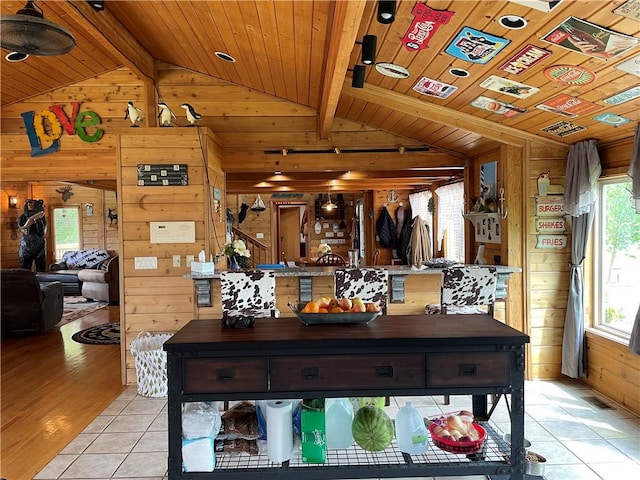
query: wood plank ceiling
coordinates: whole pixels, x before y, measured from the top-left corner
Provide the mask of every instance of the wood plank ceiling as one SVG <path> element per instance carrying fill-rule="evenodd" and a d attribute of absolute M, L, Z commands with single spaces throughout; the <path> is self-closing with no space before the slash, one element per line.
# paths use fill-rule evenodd
<path fill-rule="evenodd" d="M 346 189 L 367 181 L 415 188 L 460 174 L 466 159 L 505 144 L 520 145 L 530 138 L 568 145 L 592 137 L 605 144 L 631 137 L 640 117 L 638 97 L 619 103 L 618 93 L 640 90 L 638 0 L 594 1 L 510 1 L 430 0 L 425 3 L 399 0 L 394 23 L 384 25 L 376 20 L 378 2 L 362 0 L 338 1 L 301 0 L 147 1 L 104 1 L 105 11 L 96 12 L 84 1 L 38 1 L 46 19 L 68 27 L 78 42 L 73 52 L 57 57 L 31 57 L 20 63 L 2 62 L 0 99 L 3 107 L 126 66 L 146 85 L 145 107 L 156 110 L 159 71 L 167 64 L 246 88 L 248 103 L 254 91 L 294 103 L 303 115 L 296 121 L 309 123 L 309 140 L 285 144 L 278 130 L 283 120 L 267 116 L 256 107 L 241 115 L 208 109 L 205 100 L 197 110 L 204 116 L 197 124 L 209 127 L 221 137 L 233 163 L 245 152 L 263 156 L 265 151 L 286 152 L 291 159 L 302 151 L 339 148 L 343 154 L 286 173 L 278 181 L 311 189 L 326 187 L 330 179 L 354 178 Z M 571 17 L 595 24 L 595 36 L 609 41 L 600 53 L 580 54 L 559 27 Z M 408 78 L 395 78 L 379 73 L 378 65 L 366 66 L 364 88 L 352 88 L 353 67 L 361 64 L 363 35 L 377 36 L 376 64 L 387 63 L 407 69 Z M 270 162 L 256 163 L 249 172 L 229 169 L 228 180 L 232 190 L 274 180 Z M 499 68 L 530 44 L 550 55 L 516 75 Z M 262 132 L 261 141 L 235 149 L 222 124 L 235 121 Z M 391 169 L 380 164 L 367 169 L 366 158 L 385 154 L 348 151 L 406 149 Z M 583 68 L 590 82 L 558 83 L 546 69 L 568 65 L 569 74 Z M 510 94 L 485 88 L 490 82 L 518 82 L 527 86 L 528 93 Z M 401 40 L 414 28 L 426 47 L 416 50 L 406 47 Z M 520 29 L 507 29 L 498 21 L 504 16 L 524 18 L 526 25 Z M 24 7 L 24 1 L 2 1 L 0 11 L 4 17 Z M 562 32 L 565 47 L 540 39 L 552 31 Z M 475 60 L 453 45 L 463 42 L 481 53 Z M 340 136 L 341 126 L 359 126 L 361 135 Z M 414 9 L 431 12 L 416 29 Z M 382 131 L 388 140 L 369 143 L 366 139 Z M 231 64 L 215 56 L 222 51 L 237 60 Z M 615 52 L 614 40 L 626 40 L 629 44 Z M 451 11 L 446 23 L 428 22 Z M 467 77 L 453 76 L 452 69 L 467 70 Z M 542 130 L 563 121 L 553 133 Z M 559 136 L 562 127 L 576 133 Z M 485 98 L 485 109 L 472 105 Z M 606 113 L 605 122 L 594 118 Z M 472 29 L 482 33 L 475 40 Z M 430 152 L 411 152 L 428 147 Z"/>

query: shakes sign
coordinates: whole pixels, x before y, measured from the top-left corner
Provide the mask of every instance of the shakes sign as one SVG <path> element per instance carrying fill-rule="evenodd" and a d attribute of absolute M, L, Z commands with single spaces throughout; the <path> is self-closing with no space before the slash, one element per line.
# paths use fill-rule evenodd
<path fill-rule="evenodd" d="M 37 157 L 60 151 L 60 139 L 63 133 L 70 135 L 77 135 L 81 140 L 91 143 L 100 140 L 104 134 L 103 130 L 97 127 L 101 122 L 99 117 L 94 111 L 86 111 L 80 112 L 80 102 L 72 102 L 72 113 L 68 116 L 61 105 L 50 106 L 48 110 L 43 110 L 39 112 L 30 111 L 21 113 L 31 148 L 31 157 Z M 89 132 L 90 127 L 96 127 L 93 133 Z"/>

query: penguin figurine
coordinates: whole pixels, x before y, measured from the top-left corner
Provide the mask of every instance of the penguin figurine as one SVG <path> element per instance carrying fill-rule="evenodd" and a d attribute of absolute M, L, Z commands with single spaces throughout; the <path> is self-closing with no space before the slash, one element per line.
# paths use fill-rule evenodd
<path fill-rule="evenodd" d="M 158 102 L 158 106 L 160 109 L 160 113 L 157 115 L 160 120 L 160 127 L 172 127 L 172 118 L 176 119 L 176 117 L 172 110 L 168 106 L 165 102 Z"/>
<path fill-rule="evenodd" d="M 186 116 L 191 126 L 195 125 L 196 121 L 200 120 L 202 117 L 202 115 L 196 112 L 194 108 L 189 104 L 188 103 L 184 103 L 180 106 L 186 110 Z"/>
<path fill-rule="evenodd" d="M 137 107 L 135 107 L 132 101 L 128 101 L 127 107 L 125 111 L 125 115 L 124 119 L 129 118 L 132 124 L 132 127 L 138 127 L 137 123 L 144 121 L 144 112 Z"/>

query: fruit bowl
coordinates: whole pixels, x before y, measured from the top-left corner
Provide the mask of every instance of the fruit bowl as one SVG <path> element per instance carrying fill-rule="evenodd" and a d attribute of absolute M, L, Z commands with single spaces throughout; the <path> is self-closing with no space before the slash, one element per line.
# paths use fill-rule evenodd
<path fill-rule="evenodd" d="M 374 320 L 377 316 L 381 315 L 381 312 L 354 312 L 332 313 L 302 313 L 301 310 L 305 307 L 305 303 L 299 304 L 293 304 L 289 303 L 288 305 L 296 317 L 306 325 L 333 324 L 367 324 Z"/>
<path fill-rule="evenodd" d="M 475 423 L 471 424 L 478 433 L 479 439 L 475 441 L 456 441 L 440 437 L 433 432 L 433 429 L 439 426 L 435 423 L 433 423 L 428 427 L 434 444 L 439 448 L 444 451 L 457 454 L 473 454 L 477 453 L 482 449 L 486 436 L 486 430 L 481 426 Z"/>

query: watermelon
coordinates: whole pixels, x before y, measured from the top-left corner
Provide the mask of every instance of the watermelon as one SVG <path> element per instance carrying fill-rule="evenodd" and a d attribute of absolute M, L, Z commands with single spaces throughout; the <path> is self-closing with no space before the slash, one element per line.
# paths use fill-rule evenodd
<path fill-rule="evenodd" d="M 389 417 L 382 409 L 370 405 L 360 408 L 355 415 L 352 424 L 352 434 L 355 441 L 362 449 L 369 451 L 382 451 L 390 445 L 394 437 L 394 428 L 392 420 Z"/>
<path fill-rule="evenodd" d="M 385 405 L 385 397 L 360 397 L 357 399 L 358 403 L 358 407 L 361 408 L 368 405 L 377 407 L 383 409 Z"/>

